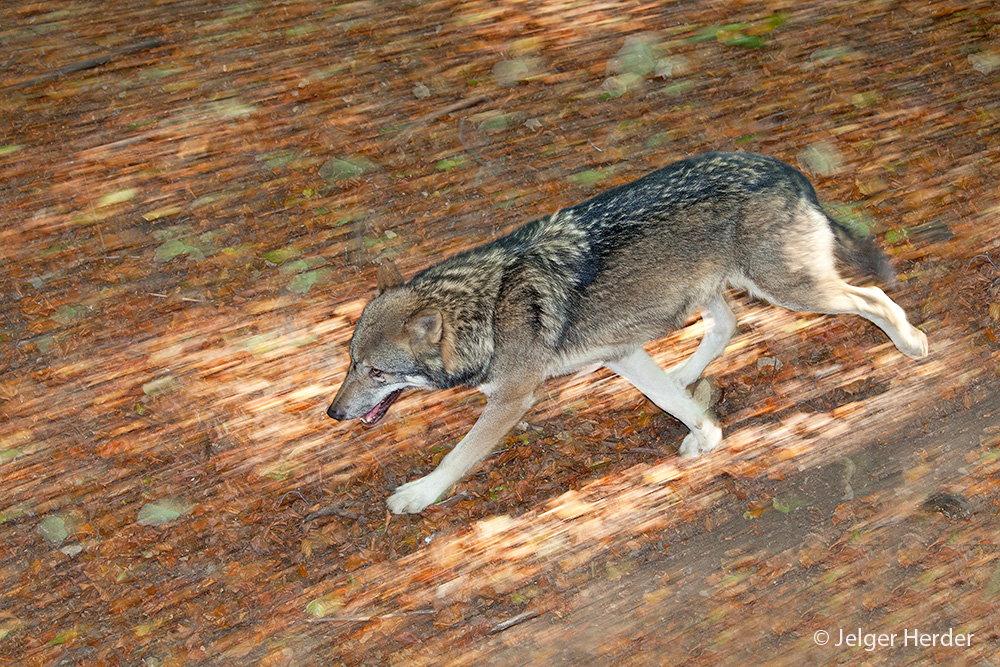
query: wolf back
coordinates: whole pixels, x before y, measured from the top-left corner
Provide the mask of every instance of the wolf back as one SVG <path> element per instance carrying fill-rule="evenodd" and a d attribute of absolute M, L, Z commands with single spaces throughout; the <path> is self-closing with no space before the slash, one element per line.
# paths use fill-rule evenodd
<path fill-rule="evenodd" d="M 682 325 L 708 295 L 731 276 L 739 276 L 752 256 L 767 255 L 776 265 L 786 262 L 779 247 L 793 216 L 797 202 L 805 199 L 821 210 L 815 190 L 801 173 L 773 157 L 744 153 L 710 153 L 675 162 L 636 181 L 608 190 L 589 200 L 526 224 L 504 237 L 448 259 L 417 274 L 408 285 L 414 292 L 413 312 L 434 304 L 452 316 L 455 353 L 452 373 L 435 364 L 423 370 L 438 388 L 489 382 L 495 340 L 496 305 L 517 294 L 532 315 L 530 335 L 535 342 L 556 353 L 570 355 L 577 346 L 614 345 L 635 337 L 634 326 L 648 331 L 649 339 L 660 337 Z M 863 250 L 858 267 L 876 274 L 868 257 L 881 255 L 868 239 L 851 236 L 850 243 Z M 634 287 L 645 288 L 644 307 L 636 308 L 622 321 L 621 302 L 637 299 Z M 653 262 L 664 267 L 667 286 L 644 275 Z M 841 236 L 852 232 L 832 221 Z M 647 293 L 653 287 L 663 287 L 667 293 Z"/>

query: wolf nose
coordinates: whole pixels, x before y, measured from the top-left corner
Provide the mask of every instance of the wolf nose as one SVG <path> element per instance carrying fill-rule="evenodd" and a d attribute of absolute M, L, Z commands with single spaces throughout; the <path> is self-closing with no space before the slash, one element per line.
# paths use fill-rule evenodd
<path fill-rule="evenodd" d="M 345 416 L 343 410 L 336 407 L 336 404 L 331 404 L 327 411 L 327 416 L 333 419 L 340 421 L 344 420 Z"/>

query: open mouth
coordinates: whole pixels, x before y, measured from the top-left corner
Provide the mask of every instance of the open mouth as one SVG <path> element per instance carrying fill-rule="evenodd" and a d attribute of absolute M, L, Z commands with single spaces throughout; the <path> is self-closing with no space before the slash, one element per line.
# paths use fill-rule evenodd
<path fill-rule="evenodd" d="M 403 390 L 398 389 L 392 392 L 375 406 L 367 413 L 360 417 L 360 421 L 367 426 L 373 425 L 382 419 L 390 407 L 399 397 Z"/>

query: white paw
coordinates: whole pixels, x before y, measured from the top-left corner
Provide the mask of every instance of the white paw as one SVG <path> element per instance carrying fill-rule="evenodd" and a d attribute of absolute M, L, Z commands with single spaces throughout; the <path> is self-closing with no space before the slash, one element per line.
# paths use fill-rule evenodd
<path fill-rule="evenodd" d="M 912 327 L 909 338 L 911 339 L 906 346 L 907 349 L 900 349 L 903 353 L 912 358 L 920 358 L 928 355 L 928 344 L 926 335 L 918 329 Z"/>
<path fill-rule="evenodd" d="M 418 513 L 434 502 L 448 490 L 447 486 L 442 487 L 430 474 L 426 476 L 399 486 L 387 500 L 387 504 L 391 512 L 395 514 L 412 513 Z"/>
<path fill-rule="evenodd" d="M 689 458 L 693 458 L 711 451 L 722 441 L 722 429 L 714 422 L 706 422 L 701 431 L 692 431 L 683 440 L 679 448 L 679 453 L 682 457 Z"/>

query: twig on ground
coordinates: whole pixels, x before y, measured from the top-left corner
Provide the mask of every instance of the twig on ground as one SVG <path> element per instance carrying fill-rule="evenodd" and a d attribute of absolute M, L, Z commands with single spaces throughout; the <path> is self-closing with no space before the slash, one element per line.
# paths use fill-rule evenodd
<path fill-rule="evenodd" d="M 537 617 L 540 615 L 538 611 L 531 610 L 518 615 L 500 623 L 488 630 L 487 634 L 491 635 L 500 633 L 514 626 Z"/>
<path fill-rule="evenodd" d="M 441 116 L 480 104 L 488 100 L 488 96 L 484 95 L 479 95 L 462 100 L 437 110 L 421 116 L 408 123 L 406 128 L 396 137 L 387 144 L 387 148 L 391 148 L 408 138 L 420 126 L 431 122 Z"/>
<path fill-rule="evenodd" d="M 285 493 L 281 497 L 277 503 L 274 509 L 279 509 L 287 496 L 291 495 L 297 495 L 305 502 L 307 502 L 301 492 L 297 490 L 293 490 Z"/>
<path fill-rule="evenodd" d="M 163 45 L 163 40 L 153 37 L 140 42 L 116 49 L 104 54 L 62 66 L 56 69 L 23 82 L 13 85 L 10 89 L 19 89 L 33 86 L 42 83 L 47 82 L 68 74 L 100 66 L 109 62 L 115 57 L 153 48 Z"/>
<path fill-rule="evenodd" d="M 438 503 L 434 503 L 431 507 L 445 508 L 449 507 L 470 496 L 467 491 L 462 491 Z"/>
<path fill-rule="evenodd" d="M 310 623 L 333 622 L 367 622 L 376 619 L 387 618 L 404 617 L 412 615 L 424 615 L 436 613 L 431 608 L 424 610 L 415 610 L 403 612 L 397 612 L 381 614 L 376 614 L 368 616 L 334 617 L 321 617 L 308 619 Z"/>

